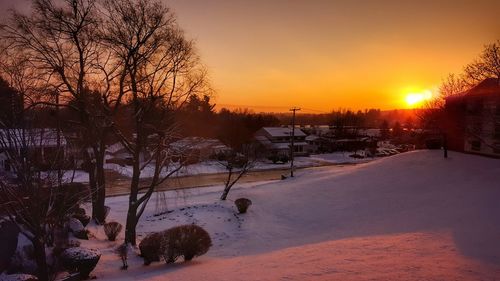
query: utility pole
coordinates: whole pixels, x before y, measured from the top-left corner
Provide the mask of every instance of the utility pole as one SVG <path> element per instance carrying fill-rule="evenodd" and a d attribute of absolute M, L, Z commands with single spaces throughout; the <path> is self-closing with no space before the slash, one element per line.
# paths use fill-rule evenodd
<path fill-rule="evenodd" d="M 294 177 L 294 144 L 295 126 L 295 117 L 296 111 L 300 111 L 302 109 L 295 107 L 289 110 L 293 112 L 292 121 L 292 129 L 291 140 L 290 153 L 291 163 L 290 167 L 291 173 L 291 177 Z"/>

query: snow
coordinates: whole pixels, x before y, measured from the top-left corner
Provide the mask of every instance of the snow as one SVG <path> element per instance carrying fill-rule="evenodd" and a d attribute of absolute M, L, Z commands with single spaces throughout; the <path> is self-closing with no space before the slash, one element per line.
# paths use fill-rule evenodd
<path fill-rule="evenodd" d="M 62 254 L 64 256 L 69 259 L 74 260 L 82 260 L 95 259 L 102 255 L 101 254 L 98 249 L 90 249 L 78 247 L 73 247 L 75 248 L 70 248 L 65 250 Z"/>
<path fill-rule="evenodd" d="M 156 263 L 148 267 L 142 265 L 142 260 L 133 253 L 129 253 L 129 271 L 120 271 L 121 261 L 113 249 L 122 242 L 123 232 L 116 242 L 106 242 L 102 227 L 92 225 L 89 229 L 96 239 L 81 242 L 83 247 L 98 248 L 103 254 L 94 274 L 101 280 L 390 280 L 496 280 L 500 274 L 500 184 L 500 160 L 450 152 L 448 159 L 443 159 L 441 151 L 414 151 L 357 165 L 329 166 L 297 171 L 297 177 L 279 181 L 236 185 L 229 195 L 230 200 L 223 202 L 219 201 L 221 186 L 173 191 L 158 194 L 151 201 L 138 225 L 139 240 L 149 233 L 188 223 L 197 223 L 210 233 L 214 244 L 207 254 L 190 262 L 171 265 Z M 127 207 L 127 196 L 108 198 L 107 204 L 112 208 L 108 219 L 124 224 Z M 240 197 L 250 198 L 253 203 L 246 214 L 239 215 L 232 201 Z"/>
<path fill-rule="evenodd" d="M 295 157 L 294 166 L 298 168 L 313 167 L 331 164 L 342 164 L 366 162 L 374 159 L 372 158 L 358 159 L 350 157 L 352 153 L 348 152 L 337 152 L 333 153 L 313 155 L 309 157 Z M 199 163 L 193 164 L 183 167 L 180 171 L 173 175 L 173 177 L 206 174 L 226 173 L 225 167 L 215 160 L 208 160 Z M 274 164 L 268 160 L 262 160 L 255 163 L 254 167 L 251 170 L 255 171 L 277 169 L 284 169 L 289 167 L 289 163 L 283 164 Z M 124 176 L 131 177 L 133 172 L 132 166 L 121 166 L 117 164 L 110 163 L 106 163 L 105 168 L 115 171 Z M 151 178 L 154 174 L 154 164 L 151 164 L 144 167 L 141 176 L 143 178 Z M 175 166 L 165 168 L 162 172 L 162 176 L 166 174 L 174 168 Z"/>
<path fill-rule="evenodd" d="M 261 130 L 273 137 L 288 137 L 290 136 L 292 131 L 291 128 L 285 127 L 263 127 Z M 300 137 L 304 136 L 305 138 L 306 134 L 301 130 L 302 129 L 296 128 L 294 133 L 295 137 Z"/>
<path fill-rule="evenodd" d="M 80 232 L 84 230 L 84 227 L 80 220 L 79 220 L 75 218 L 70 218 L 67 225 L 71 232 L 76 233 Z"/>
<path fill-rule="evenodd" d="M 4 274 L 0 274 L 0 281 L 22 281 L 37 280 L 37 278 L 35 276 L 27 274 L 14 274 L 8 275 Z"/>

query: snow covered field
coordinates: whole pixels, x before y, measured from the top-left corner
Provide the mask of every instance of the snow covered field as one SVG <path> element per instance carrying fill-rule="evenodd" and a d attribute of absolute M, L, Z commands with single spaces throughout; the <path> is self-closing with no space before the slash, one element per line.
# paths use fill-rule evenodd
<path fill-rule="evenodd" d="M 167 200 L 152 200 L 138 227 L 140 238 L 152 231 L 162 230 L 179 224 L 194 223 L 201 225 L 209 231 L 214 244 L 208 254 L 188 263 L 170 265 L 155 263 L 147 267 L 142 265 L 142 260 L 131 254 L 129 271 L 120 271 L 121 262 L 113 251 L 123 238 L 119 237 L 118 242 L 105 242 L 102 228 L 93 227 L 89 230 L 98 238 L 85 241 L 83 245 L 100 249 L 104 253 L 94 273 L 101 280 L 347 280 L 500 280 L 500 160 L 451 152 L 449 159 L 443 159 L 441 151 L 414 151 L 356 166 L 331 166 L 299 171 L 297 177 L 281 181 L 240 185 L 229 194 L 231 201 L 242 196 L 254 201 L 247 214 L 237 215 L 232 201 L 222 202 L 218 200 L 222 186 L 172 191 L 157 196 Z M 127 196 L 109 198 L 107 203 L 111 208 L 110 219 L 124 224 L 127 205 Z"/>
<path fill-rule="evenodd" d="M 299 168 L 321 166 L 329 164 L 338 164 L 361 163 L 368 162 L 376 158 L 366 158 L 362 159 L 349 157 L 353 152 L 335 152 L 335 153 L 331 153 L 312 155 L 309 157 L 295 157 L 294 165 Z M 206 174 L 225 173 L 227 169 L 215 160 L 209 160 L 184 167 L 172 176 L 184 176 Z M 270 161 L 258 161 L 252 169 L 252 171 L 276 169 L 285 169 L 289 167 L 290 163 L 280 164 L 274 164 Z M 117 164 L 107 163 L 104 168 L 113 170 L 124 176 L 131 177 L 133 172 L 132 167 L 130 166 L 121 166 Z M 143 169 L 142 173 L 142 177 L 149 178 L 153 176 L 154 172 L 154 164 L 150 164 Z M 167 174 L 169 170 L 165 169 L 162 174 Z"/>

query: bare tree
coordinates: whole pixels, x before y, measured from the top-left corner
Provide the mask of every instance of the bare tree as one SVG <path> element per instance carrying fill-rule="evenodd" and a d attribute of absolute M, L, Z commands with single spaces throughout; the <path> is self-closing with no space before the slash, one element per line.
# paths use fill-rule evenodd
<path fill-rule="evenodd" d="M 464 80 L 469 86 L 473 86 L 488 78 L 495 78 L 500 79 L 500 40 L 498 40 L 494 43 L 485 45 L 483 50 L 479 57 L 469 64 L 464 68 Z"/>
<path fill-rule="evenodd" d="M 193 43 L 185 39 L 183 34 L 177 25 L 173 14 L 159 2 L 140 0 L 105 1 L 107 18 L 102 34 L 103 41 L 112 51 L 119 73 L 114 85 L 119 97 L 128 101 L 127 110 L 128 119 L 133 128 L 132 134 L 127 135 L 116 125 L 113 130 L 133 159 L 133 171 L 130 188 L 129 205 L 126 224 L 125 239 L 127 243 L 136 244 L 136 226 L 157 186 L 179 170 L 184 165 L 183 161 L 174 162 L 170 144 L 175 138 L 175 125 L 173 121 L 174 114 L 189 96 L 200 93 L 206 89 L 205 71 L 200 66 L 199 60 L 194 51 Z M 141 181 L 143 169 L 147 166 L 153 166 L 153 177 L 146 181 Z"/>
<path fill-rule="evenodd" d="M 105 105 L 103 98 L 96 99 L 91 95 L 94 91 L 88 90 L 91 86 L 109 81 L 110 73 L 105 71 L 108 62 L 105 49 L 102 49 L 94 33 L 99 25 L 99 18 L 97 14 L 95 0 L 66 0 L 62 1 L 44 0 L 32 0 L 32 12 L 29 16 L 13 11 L 10 24 L 1 26 L 1 38 L 7 42 L 8 53 L 26 54 L 32 67 L 31 71 L 35 70 L 52 86 L 57 102 L 42 99 L 37 103 L 52 106 L 67 106 L 74 110 L 78 113 L 79 119 L 76 124 L 80 129 L 85 147 L 82 151 L 93 165 L 94 169 L 89 169 L 92 194 L 93 210 L 92 215 L 97 221 L 104 222 L 105 210 L 104 206 L 105 192 L 104 160 L 106 135 L 109 131 L 109 122 L 106 122 Z M 109 87 L 104 83 L 102 96 L 108 94 Z"/>
<path fill-rule="evenodd" d="M 34 251 L 34 258 L 37 265 L 37 275 L 40 280 L 49 280 L 56 272 L 55 264 L 48 261 L 46 247 L 52 246 L 53 236 L 55 230 L 62 227 L 79 203 L 86 199 L 83 190 L 70 189 L 71 178 L 63 181 L 61 174 L 60 155 L 45 156 L 43 161 L 51 168 L 47 171 L 42 171 L 40 166 L 40 151 L 47 145 L 56 145 L 56 151 L 60 150 L 61 142 L 57 133 L 52 130 L 47 130 L 40 128 L 32 128 L 32 123 L 25 120 L 36 120 L 33 111 L 28 111 L 23 114 L 22 128 L 1 128 L 0 133 L 0 150 L 9 164 L 13 177 L 4 175 L 0 178 L 0 213 L 18 226 L 22 234 L 32 243 Z"/>
<path fill-rule="evenodd" d="M 254 167 L 258 159 L 258 149 L 256 145 L 250 144 L 241 146 L 243 147 L 238 152 L 232 151 L 223 155 L 223 159 L 219 160 L 219 164 L 223 166 L 227 171 L 227 176 L 226 180 L 224 184 L 224 189 L 221 195 L 220 200 L 226 200 L 229 193 L 232 187 L 246 174 Z"/>

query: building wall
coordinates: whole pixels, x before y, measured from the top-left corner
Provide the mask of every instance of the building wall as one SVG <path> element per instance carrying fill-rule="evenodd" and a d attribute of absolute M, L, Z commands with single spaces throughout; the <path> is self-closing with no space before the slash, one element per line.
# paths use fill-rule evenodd
<path fill-rule="evenodd" d="M 492 96 L 474 97 L 466 99 L 466 116 L 465 120 L 466 128 L 466 135 L 464 145 L 464 152 L 475 153 L 496 157 L 500 157 L 500 99 L 493 95 Z"/>

